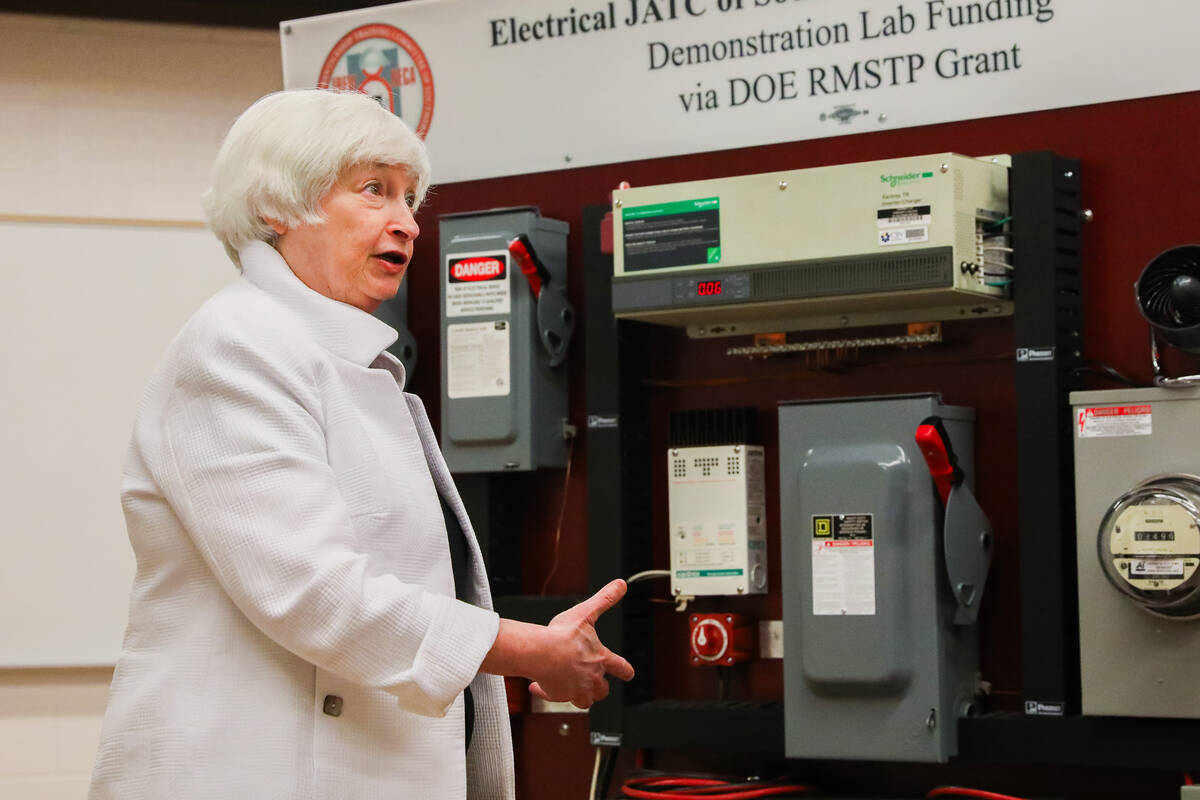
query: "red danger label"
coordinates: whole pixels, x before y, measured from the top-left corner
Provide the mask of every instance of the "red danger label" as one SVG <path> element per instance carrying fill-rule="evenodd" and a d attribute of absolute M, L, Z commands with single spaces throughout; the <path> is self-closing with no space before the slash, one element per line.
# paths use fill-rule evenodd
<path fill-rule="evenodd" d="M 493 280 L 501 279 L 506 277 L 506 259 L 501 256 L 476 256 L 449 261 L 449 279 L 451 283 Z"/>
<path fill-rule="evenodd" d="M 1097 407 L 1085 407 L 1077 411 L 1077 434 L 1078 438 L 1135 436 L 1152 435 L 1152 407 L 1149 403 L 1140 405 Z"/>
<path fill-rule="evenodd" d="M 1150 414 L 1152 411 L 1152 406 L 1148 405 L 1138 405 L 1136 406 L 1106 407 L 1090 408 L 1086 411 L 1087 416 L 1102 417 L 1120 416 Z"/>

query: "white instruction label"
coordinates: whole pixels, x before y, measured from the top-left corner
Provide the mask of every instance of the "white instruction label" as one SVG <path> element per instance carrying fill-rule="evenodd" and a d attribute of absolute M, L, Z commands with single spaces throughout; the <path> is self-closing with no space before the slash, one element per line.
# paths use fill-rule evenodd
<path fill-rule="evenodd" d="M 1140 405 L 1099 407 L 1087 407 L 1078 410 L 1076 420 L 1078 438 L 1140 436 L 1147 436 L 1152 434 L 1152 405 Z"/>
<path fill-rule="evenodd" d="M 872 514 L 834 514 L 813 516 L 812 569 L 813 615 L 872 615 L 876 614 L 873 527 Z"/>
<path fill-rule="evenodd" d="M 447 326 L 447 392 L 450 399 L 509 395 L 511 389 L 510 338 L 510 326 L 505 319 L 489 322 L 453 324 Z"/>
<path fill-rule="evenodd" d="M 681 521 L 675 525 L 678 542 L 676 568 L 676 578 L 715 577 L 724 577 L 744 574 L 739 565 L 739 525 L 730 521 L 701 521 Z"/>
<path fill-rule="evenodd" d="M 484 253 L 456 254 L 447 257 L 446 282 L 446 316 L 451 317 L 504 314 L 509 314 L 511 309 L 508 254 L 504 252 L 482 252 Z"/>

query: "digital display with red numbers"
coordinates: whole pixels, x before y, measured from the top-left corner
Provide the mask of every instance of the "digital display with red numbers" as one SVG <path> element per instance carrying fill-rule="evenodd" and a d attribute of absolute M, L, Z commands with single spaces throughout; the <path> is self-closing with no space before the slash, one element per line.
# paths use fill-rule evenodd
<path fill-rule="evenodd" d="M 721 280 L 713 281 L 700 281 L 697 285 L 697 296 L 715 296 L 721 294 Z"/>

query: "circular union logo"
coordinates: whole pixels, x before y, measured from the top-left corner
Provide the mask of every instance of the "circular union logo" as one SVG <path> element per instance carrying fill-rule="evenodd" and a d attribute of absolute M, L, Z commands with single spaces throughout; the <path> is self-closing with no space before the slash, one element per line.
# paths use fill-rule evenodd
<path fill-rule="evenodd" d="M 324 61 L 317 83 L 318 87 L 359 91 L 372 97 L 409 125 L 423 139 L 428 131 L 434 107 L 434 88 L 431 70 L 424 54 L 415 41 L 401 29 L 385 24 L 368 24 L 351 30 L 338 41 Z"/>

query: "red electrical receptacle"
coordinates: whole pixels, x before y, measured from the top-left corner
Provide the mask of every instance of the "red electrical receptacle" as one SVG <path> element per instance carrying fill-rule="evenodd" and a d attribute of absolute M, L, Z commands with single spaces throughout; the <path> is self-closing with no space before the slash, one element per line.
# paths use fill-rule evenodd
<path fill-rule="evenodd" d="M 690 636 L 690 663 L 695 666 L 727 666 L 754 658 L 755 640 L 755 629 L 742 615 L 733 613 L 718 614 L 693 614 L 689 616 Z"/>

